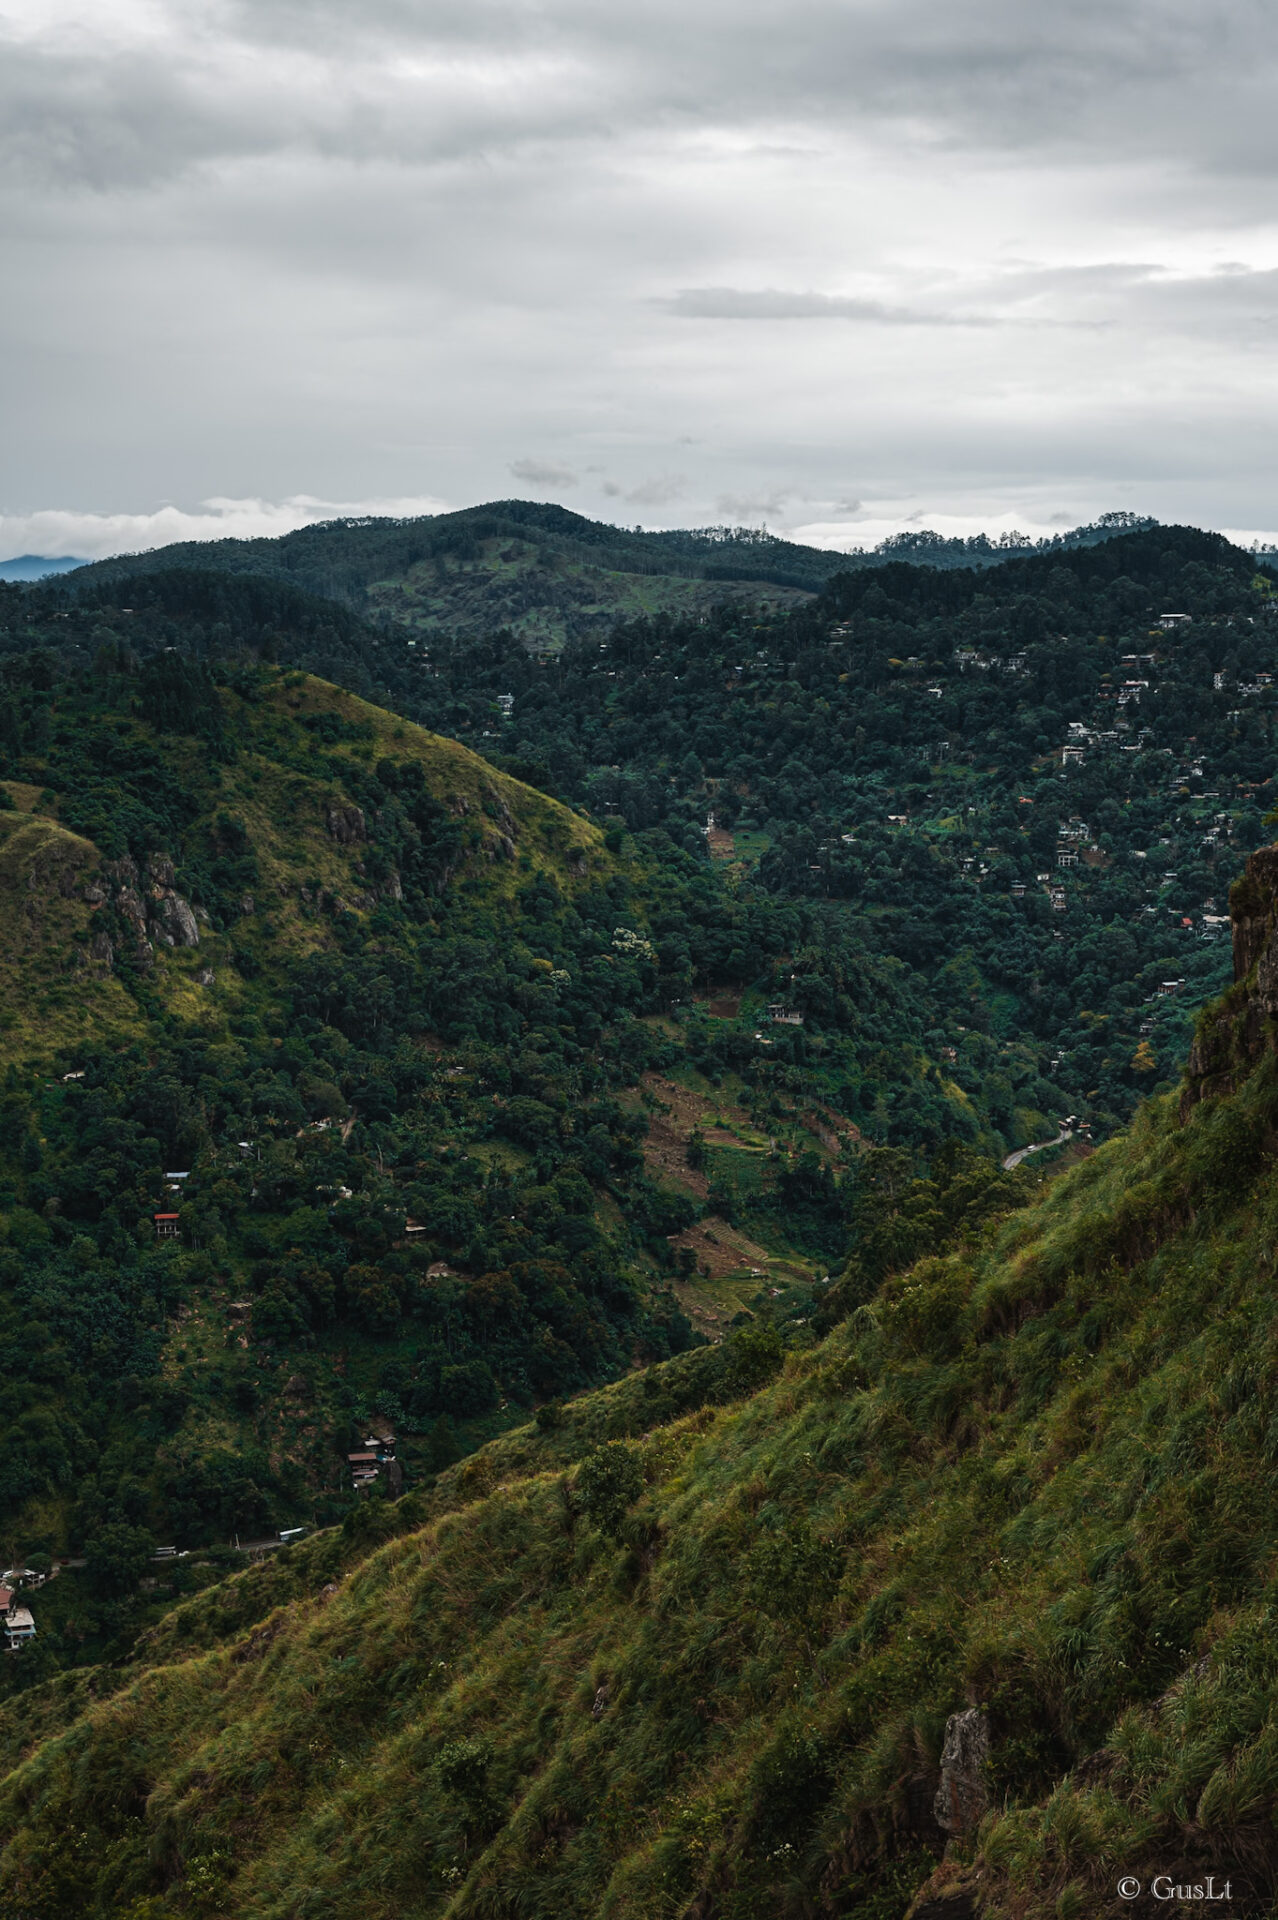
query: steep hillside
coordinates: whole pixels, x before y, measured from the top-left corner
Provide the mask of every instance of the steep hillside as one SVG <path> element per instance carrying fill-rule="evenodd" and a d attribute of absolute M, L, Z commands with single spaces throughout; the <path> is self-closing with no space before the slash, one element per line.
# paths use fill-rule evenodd
<path fill-rule="evenodd" d="M 863 1182 L 861 1133 L 841 1102 L 892 1043 L 901 1047 L 901 1086 L 926 1096 L 936 1132 L 996 1146 L 963 1092 L 927 1078 L 917 1010 L 889 972 L 817 943 L 806 915 L 737 893 L 665 837 L 610 834 L 469 751 L 315 677 L 262 663 L 263 652 L 343 643 L 342 629 L 289 590 L 216 580 L 198 620 L 177 601 L 79 612 L 26 602 L 0 668 L 0 1046 L 0 1403 L 14 1456 L 0 1492 L 0 1548 L 80 1561 L 43 1601 L 39 1646 L 12 1678 L 118 1651 L 145 1617 L 214 1576 L 229 1545 L 357 1512 L 368 1484 L 422 1486 L 459 1455 L 546 1405 L 768 1314 L 803 1321 L 874 1193 L 901 1195 L 917 1231 L 939 1189 L 904 1155 Z M 851 1034 L 773 1019 L 764 998 L 772 973 L 830 965 L 865 1018 Z M 998 1168 L 974 1152 L 949 1159 L 938 1179 L 1000 1189 Z M 159 1544 L 193 1550 L 147 1576 L 137 1576 Z"/>
<path fill-rule="evenodd" d="M 1023 1210 L 869 1289 L 850 1272 L 823 1339 L 752 1329 L 725 1348 L 686 1355 L 494 1443 L 403 1509 L 368 1510 L 364 1528 L 390 1536 L 361 1552 L 353 1527 L 315 1539 L 274 1567 L 186 1604 L 122 1672 L 68 1678 L 6 1710 L 10 1770 L 0 1790 L 0 1881 L 13 1908 L 32 1914 L 298 1916 L 753 1920 L 824 1916 L 961 1920 L 1165 1911 L 1158 1887 L 1215 1883 L 1222 1913 L 1270 1914 L 1278 1875 L 1274 1464 L 1278 1071 L 1270 1013 L 1278 970 L 1278 857 L 1256 858 L 1238 900 L 1237 984 L 1204 1023 L 1187 1084 Z"/>
<path fill-rule="evenodd" d="M 601 1378 L 693 1338 L 668 1289 L 674 1260 L 666 1239 L 695 1209 L 664 1200 L 643 1173 L 642 1113 L 616 1100 L 648 1062 L 646 873 L 619 865 L 592 825 L 467 751 L 315 678 L 255 666 L 215 679 L 187 652 L 157 652 L 142 662 L 103 639 L 92 673 L 57 679 L 46 655 L 25 655 L 8 676 L 0 833 L 0 1352 L 0 1396 L 16 1456 L 0 1496 L 4 1552 L 79 1553 L 114 1537 L 124 1567 L 165 1535 L 194 1548 L 343 1510 L 354 1502 L 345 1455 L 375 1419 L 401 1432 L 396 1474 L 428 1471 L 538 1398 Z M 50 1621 L 50 1657 L 119 1636 L 109 1568 Z"/>
<path fill-rule="evenodd" d="M 151 976 L 161 1004 L 206 1025 L 240 1004 L 247 980 L 311 953 L 339 950 L 332 917 L 351 913 L 360 924 L 383 903 L 403 903 L 403 878 L 370 843 L 369 825 L 357 801 L 381 761 L 409 770 L 424 813 L 413 836 L 414 879 L 496 906 L 534 875 L 576 887 L 610 867 L 599 834 L 576 815 L 497 771 L 456 742 L 434 736 L 326 683 L 301 675 L 254 675 L 218 690 L 201 672 L 161 658 L 141 679 L 141 704 L 68 694 L 38 709 L 40 723 L 12 764 L 29 779 L 4 781 L 0 831 L 0 1047 L 11 1056 L 49 1056 L 56 1045 L 138 1027 L 139 1010 L 120 982 L 140 970 Z M 165 700 L 188 709 L 161 748 L 155 722 Z M 439 844 L 428 850 L 422 829 L 428 813 Z"/>

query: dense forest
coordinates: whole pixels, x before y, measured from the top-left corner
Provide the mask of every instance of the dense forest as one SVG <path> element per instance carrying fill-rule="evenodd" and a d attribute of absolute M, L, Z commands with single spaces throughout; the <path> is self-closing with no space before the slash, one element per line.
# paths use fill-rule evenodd
<path fill-rule="evenodd" d="M 130 1630 L 137 1612 L 119 1603 L 157 1543 L 199 1549 L 335 1520 L 359 1504 L 345 1457 L 374 1427 L 397 1436 L 391 1490 L 422 1479 L 531 1409 L 747 1324 L 760 1300 L 781 1321 L 806 1319 L 860 1208 L 918 1234 L 936 1184 L 902 1151 L 859 1183 L 850 1164 L 859 1129 L 844 1117 L 891 1044 L 974 1150 L 999 1141 L 962 1099 L 927 1079 L 916 1010 L 887 963 L 828 939 L 811 904 L 737 892 L 664 832 L 608 833 L 452 743 L 261 654 L 344 642 L 303 619 L 325 611 L 198 575 L 168 580 L 182 607 L 75 611 L 13 597 L 0 684 L 0 1060 L 0 1270 L 4 1404 L 16 1453 L 0 1506 L 7 1551 L 86 1558 L 88 1593 L 62 1582 L 38 1645 L 6 1678 L 25 1682 Z M 754 974 L 757 1009 L 778 967 L 795 965 L 861 1013 L 764 1034 L 714 996 Z M 937 1174 L 959 1216 L 1003 1188 L 994 1163 L 976 1151 Z M 217 1554 L 168 1573 L 165 1592 L 217 1571 Z"/>
<path fill-rule="evenodd" d="M 892 537 L 875 548 L 846 554 L 800 545 L 760 529 L 721 526 L 694 530 L 648 531 L 597 523 L 560 506 L 505 500 L 432 517 L 347 519 L 305 528 L 283 537 L 186 543 L 94 564 L 78 576 L 81 589 L 95 595 L 142 572 L 211 568 L 242 578 L 269 578 L 331 600 L 383 626 L 482 638 L 506 626 L 533 648 L 555 648 L 568 639 L 600 639 L 623 617 L 669 613 L 701 614 L 725 601 L 795 604 L 820 591 L 836 572 L 904 560 L 939 568 L 990 568 L 1027 552 L 1072 550 L 1106 541 L 1120 531 L 1154 524 L 1127 514 L 1105 514 L 1095 523 L 1035 544 L 1020 535 L 951 540 L 924 530 Z"/>
<path fill-rule="evenodd" d="M 885 1038 L 870 1078 L 845 1073 L 837 1097 L 873 1140 L 929 1148 L 953 1128 L 953 1093 L 970 1102 L 969 1137 L 988 1119 L 1010 1147 L 1041 1137 L 1050 1116 L 1079 1113 L 1103 1133 L 1179 1066 L 1195 1009 L 1226 977 L 1226 890 L 1272 803 L 1274 577 L 1215 535 L 1149 527 L 1059 552 L 1011 558 L 985 572 L 890 564 L 832 579 L 820 595 L 790 612 L 735 607 L 621 623 L 609 635 L 543 652 L 510 630 L 486 638 L 374 631 L 336 608 L 293 618 L 295 658 L 475 747 L 498 765 L 580 807 L 614 833 L 660 834 L 703 866 L 709 857 L 736 898 L 803 903 L 815 966 L 743 967 L 740 982 L 865 1042 L 867 1029 L 839 984 L 872 961 L 910 1017 Z M 131 600 L 175 612 L 218 590 L 177 569 L 127 586 Z M 202 645 L 221 645 L 232 621 L 202 621 Z M 85 581 L 80 620 L 104 586 Z"/>
<path fill-rule="evenodd" d="M 1227 888 L 1273 801 L 1274 652 L 1278 634 L 1272 577 L 1216 537 L 1161 530 L 1128 534 L 1101 547 L 1007 562 L 992 574 L 948 573 L 895 564 L 834 580 L 810 605 L 780 618 L 725 609 L 710 618 L 626 624 L 604 645 L 568 649 L 543 665 L 513 641 L 433 643 L 418 667 L 421 712 L 510 768 L 632 830 L 660 827 L 690 852 L 708 846 L 744 893 L 805 901 L 903 970 L 931 1050 L 1019 1146 L 1015 1109 L 1084 1111 L 1107 1130 L 1182 1059 L 1193 1008 L 1227 976 Z M 803 1012 L 829 1011 L 799 973 L 789 990 Z M 886 1138 L 908 1140 L 907 1102 L 886 1121 Z"/>

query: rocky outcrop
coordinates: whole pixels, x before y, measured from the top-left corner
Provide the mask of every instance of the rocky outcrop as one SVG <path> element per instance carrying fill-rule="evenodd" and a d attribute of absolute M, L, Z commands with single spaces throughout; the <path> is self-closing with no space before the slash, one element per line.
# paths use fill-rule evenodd
<path fill-rule="evenodd" d="M 970 1708 L 948 1717 L 941 1760 L 941 1777 L 934 1803 L 934 1813 L 938 1825 L 950 1835 L 965 1834 L 977 1826 L 988 1805 L 989 1724 L 985 1713 L 980 1708 Z"/>
<path fill-rule="evenodd" d="M 82 897 L 95 911 L 114 910 L 118 931 L 124 931 L 135 964 L 146 970 L 154 964 L 154 945 L 189 948 L 199 946 L 199 925 L 195 909 L 177 890 L 173 861 L 166 853 L 149 854 L 141 867 L 129 856 L 104 863 L 101 874 L 82 888 Z M 103 925 L 94 929 L 88 952 L 96 962 L 112 968 L 120 944 Z"/>
<path fill-rule="evenodd" d="M 339 844 L 348 845 L 366 841 L 368 836 L 365 816 L 362 809 L 356 806 L 344 806 L 330 805 L 327 811 L 326 822 L 328 832 Z"/>
<path fill-rule="evenodd" d="M 1234 985 L 1224 999 L 1201 1016 L 1187 1062 L 1185 1086 L 1181 1098 L 1182 1119 L 1200 1100 L 1218 1097 L 1234 1090 L 1267 1051 L 1278 1050 L 1278 879 L 1278 845 L 1254 852 L 1230 894 Z"/>
<path fill-rule="evenodd" d="M 159 899 L 151 924 L 155 937 L 169 946 L 194 947 L 199 944 L 199 930 L 193 910 L 187 901 L 175 892 L 167 892 Z"/>

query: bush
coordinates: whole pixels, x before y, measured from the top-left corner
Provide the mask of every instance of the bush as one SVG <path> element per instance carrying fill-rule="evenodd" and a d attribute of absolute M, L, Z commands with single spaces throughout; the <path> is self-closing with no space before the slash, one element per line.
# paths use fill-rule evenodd
<path fill-rule="evenodd" d="M 643 1490 L 644 1479 L 641 1461 L 635 1449 L 621 1442 L 609 1442 L 585 1456 L 578 1471 L 576 1489 L 579 1503 L 593 1524 L 608 1537 L 620 1542 L 624 1536 L 626 1512 Z"/>

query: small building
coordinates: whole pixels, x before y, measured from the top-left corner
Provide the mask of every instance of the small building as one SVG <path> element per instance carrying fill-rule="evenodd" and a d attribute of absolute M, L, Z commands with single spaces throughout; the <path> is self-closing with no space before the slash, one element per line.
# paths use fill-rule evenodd
<path fill-rule="evenodd" d="M 1056 865 L 1061 868 L 1071 868 L 1076 866 L 1078 862 L 1077 852 L 1072 846 L 1058 849 L 1056 857 Z"/>
<path fill-rule="evenodd" d="M 405 1224 L 405 1233 L 408 1238 L 420 1237 L 427 1232 L 426 1226 L 409 1218 Z"/>
<path fill-rule="evenodd" d="M 15 1590 L 21 1588 L 34 1589 L 43 1586 L 48 1576 L 27 1567 L 12 1567 L 0 1573 L 0 1589 Z"/>
<path fill-rule="evenodd" d="M 766 1009 L 767 1015 L 773 1023 L 794 1025 L 798 1026 L 804 1024 L 804 1016 L 800 1012 L 786 1007 L 784 1003 L 778 1002 L 769 1004 Z"/>
<path fill-rule="evenodd" d="M 1012 897 L 1016 899 L 1024 898 L 1026 893 L 1026 884 L 1023 882 L 1014 882 L 1011 889 Z"/>
<path fill-rule="evenodd" d="M 177 1213 L 157 1213 L 154 1217 L 154 1226 L 157 1239 L 165 1240 L 176 1239 L 180 1237 L 180 1229 L 179 1225 L 180 1217 Z"/>
<path fill-rule="evenodd" d="M 32 1614 L 27 1607 L 12 1605 L 4 1619 L 4 1631 L 8 1650 L 13 1651 L 36 1637 L 36 1628 Z"/>

